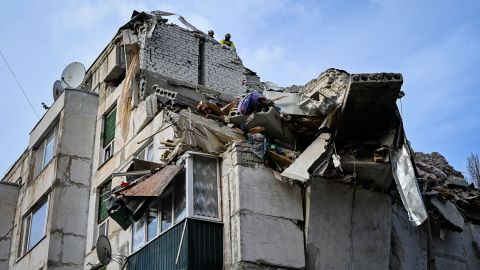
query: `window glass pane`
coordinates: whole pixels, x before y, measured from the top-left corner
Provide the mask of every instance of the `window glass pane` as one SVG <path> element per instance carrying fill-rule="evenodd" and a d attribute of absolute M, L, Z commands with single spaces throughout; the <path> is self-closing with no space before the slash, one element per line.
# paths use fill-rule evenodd
<path fill-rule="evenodd" d="M 100 224 L 98 228 L 98 236 L 102 235 L 107 236 L 108 236 L 108 220 L 106 220 L 106 221 Z"/>
<path fill-rule="evenodd" d="M 193 155 L 193 192 L 194 214 L 196 215 L 214 218 L 218 218 L 218 201 L 217 178 L 217 159 L 208 157 Z"/>
<path fill-rule="evenodd" d="M 98 222 L 99 224 L 106 220 L 108 217 L 108 199 L 110 196 L 111 185 L 111 181 L 109 181 L 100 187 L 99 188 L 99 203 Z"/>
<path fill-rule="evenodd" d="M 55 137 L 55 131 L 52 131 L 50 135 L 47 137 L 45 145 L 45 151 L 43 163 L 43 167 L 44 167 L 50 162 L 54 155 Z"/>
<path fill-rule="evenodd" d="M 116 109 L 115 107 L 105 118 L 104 123 L 104 134 L 103 143 L 104 147 L 110 142 L 114 139 L 115 135 Z"/>
<path fill-rule="evenodd" d="M 141 219 L 134 223 L 133 229 L 133 233 L 132 250 L 135 251 L 137 250 L 144 245 L 145 241 L 145 221 L 143 217 L 142 219 Z"/>
<path fill-rule="evenodd" d="M 146 149 L 145 149 L 141 151 L 137 156 L 138 159 L 145 160 L 145 153 Z"/>
<path fill-rule="evenodd" d="M 45 234 L 46 217 L 47 213 L 47 204 L 45 201 L 42 206 L 36 210 L 35 211 L 32 215 L 31 222 L 29 238 L 27 249 L 29 250 L 41 240 Z"/>
<path fill-rule="evenodd" d="M 36 177 L 41 171 L 43 167 L 43 162 L 44 146 L 46 146 L 42 143 L 36 150 L 35 155 L 35 162 L 34 177 Z"/>
<path fill-rule="evenodd" d="M 150 208 L 147 215 L 147 241 L 149 241 L 156 237 L 157 236 L 158 220 L 158 210 L 155 208 Z"/>
<path fill-rule="evenodd" d="M 31 215 L 30 215 L 24 219 L 22 235 L 22 248 L 19 248 L 18 251 L 18 256 L 21 256 L 27 249 L 29 233 L 30 233 L 30 229 Z"/>
<path fill-rule="evenodd" d="M 151 145 L 147 147 L 146 152 L 146 161 L 153 161 L 153 144 L 151 144 Z"/>
<path fill-rule="evenodd" d="M 178 174 L 175 179 L 174 200 L 174 205 L 175 223 L 176 223 L 182 220 L 186 215 L 186 198 L 185 181 L 186 183 L 185 177 L 185 173 L 183 172 L 179 174 Z"/>
<path fill-rule="evenodd" d="M 167 229 L 172 226 L 172 193 L 167 194 L 162 200 L 162 207 L 161 230 L 163 231 Z"/>

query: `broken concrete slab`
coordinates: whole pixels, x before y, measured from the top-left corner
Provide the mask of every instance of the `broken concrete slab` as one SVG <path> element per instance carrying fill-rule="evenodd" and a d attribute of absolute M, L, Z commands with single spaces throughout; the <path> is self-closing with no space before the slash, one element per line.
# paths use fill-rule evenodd
<path fill-rule="evenodd" d="M 279 112 L 274 108 L 270 107 L 267 112 L 255 112 L 251 114 L 243 123 L 239 123 L 238 126 L 242 126 L 248 130 L 255 127 L 260 126 L 265 127 L 265 134 L 272 139 L 283 142 L 293 145 L 295 140 L 294 136 L 282 122 L 280 116 Z"/>
<path fill-rule="evenodd" d="M 265 97 L 271 100 L 278 99 L 274 101 L 275 107 L 276 107 L 280 108 L 280 112 L 283 113 L 291 114 L 296 115 L 304 115 L 305 113 L 301 110 L 299 108 L 297 104 L 300 102 L 300 95 L 295 93 L 280 92 L 274 91 L 265 91 L 262 93 L 266 96 Z"/>
<path fill-rule="evenodd" d="M 451 226 L 452 230 L 459 232 L 462 232 L 464 228 L 465 224 L 463 216 L 460 213 L 454 204 L 450 201 L 441 200 L 436 197 L 432 197 L 430 201 L 432 204 L 444 218 Z"/>
<path fill-rule="evenodd" d="M 184 143 L 193 147 L 198 147 L 204 151 L 211 153 L 217 153 L 225 151 L 227 143 L 232 143 L 236 141 L 244 141 L 245 137 L 241 134 L 228 127 L 221 124 L 214 120 L 205 118 L 187 110 L 182 110 L 176 127 L 183 133 L 183 141 Z"/>
<path fill-rule="evenodd" d="M 385 131 L 388 130 L 391 120 L 395 118 L 396 102 L 403 80 L 401 74 L 395 73 L 375 73 L 373 74 L 356 74 L 352 75 L 349 88 L 342 104 L 340 118 L 338 122 L 338 128 L 336 136 L 336 142 L 340 144 L 339 149 L 344 145 L 353 144 L 358 144 L 363 142 L 380 141 Z"/>
<path fill-rule="evenodd" d="M 328 145 L 331 137 L 329 133 L 321 133 L 317 138 L 295 161 L 295 162 L 282 172 L 281 176 L 288 182 L 293 181 L 297 181 L 301 183 L 307 182 L 310 178 L 309 168 L 318 160 L 327 149 L 327 145 Z"/>

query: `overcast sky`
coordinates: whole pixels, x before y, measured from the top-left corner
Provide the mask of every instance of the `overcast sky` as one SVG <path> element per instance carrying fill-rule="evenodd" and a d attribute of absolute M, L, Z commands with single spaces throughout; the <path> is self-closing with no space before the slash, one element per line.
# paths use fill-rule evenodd
<path fill-rule="evenodd" d="M 88 67 L 122 25 L 128 21 L 134 9 L 147 11 L 156 10 L 171 11 L 182 15 L 200 30 L 214 29 L 218 38 L 229 32 L 245 65 L 258 73 L 264 81 L 273 81 L 281 85 L 303 84 L 314 78 L 327 68 L 334 67 L 351 72 L 401 72 L 404 77 L 403 90 L 406 94 L 401 104 L 407 135 L 416 151 L 430 152 L 437 151 L 443 154 L 456 169 L 465 172 L 466 157 L 472 152 L 480 154 L 480 90 L 480 1 L 364 0 L 346 1 L 338 0 L 296 1 L 292 0 L 196 1 L 65 0 L 61 1 L 3 1 L 0 22 L 0 50 L 6 57 L 39 115 L 44 113 L 41 102 L 52 104 L 52 86 L 68 63 L 75 61 L 83 62 Z M 0 100 L 0 121 L 2 133 L 0 143 L 0 178 L 27 147 L 29 134 L 38 119 L 23 96 L 4 62 L 0 58 L 0 82 L 3 96 Z"/>

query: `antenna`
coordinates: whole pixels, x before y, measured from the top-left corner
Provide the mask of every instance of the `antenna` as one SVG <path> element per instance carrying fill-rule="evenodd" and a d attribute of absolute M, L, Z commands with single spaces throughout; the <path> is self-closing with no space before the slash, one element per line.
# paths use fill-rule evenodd
<path fill-rule="evenodd" d="M 60 80 L 56 80 L 53 86 L 52 91 L 53 96 L 54 100 L 57 100 L 60 95 L 61 95 L 64 90 L 64 88 Z"/>
<path fill-rule="evenodd" d="M 108 265 L 112 259 L 111 249 L 111 245 L 108 239 L 105 235 L 100 235 L 98 238 L 96 246 L 97 257 L 102 265 Z"/>
<path fill-rule="evenodd" d="M 83 81 L 85 76 L 85 72 L 86 72 L 84 65 L 78 62 L 73 62 L 66 66 L 61 75 L 61 83 L 64 89 L 65 88 L 71 88 L 75 89 L 79 87 Z"/>

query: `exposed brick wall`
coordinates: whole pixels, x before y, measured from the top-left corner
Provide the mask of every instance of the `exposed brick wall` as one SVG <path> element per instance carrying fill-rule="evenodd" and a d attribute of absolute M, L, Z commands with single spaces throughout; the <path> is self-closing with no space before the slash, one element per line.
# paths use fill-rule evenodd
<path fill-rule="evenodd" d="M 146 37 L 145 32 L 139 35 L 139 42 L 142 49 L 140 51 L 140 68 L 193 84 L 202 84 L 206 87 L 220 92 L 226 94 L 235 95 L 239 95 L 246 92 L 246 86 L 242 85 L 242 81 L 246 79 L 245 70 L 240 59 L 234 50 L 227 49 L 206 40 L 204 46 L 203 55 L 200 57 L 200 38 L 190 31 L 177 26 L 159 22 L 150 38 Z M 200 60 L 203 64 L 199 69 Z"/>
<path fill-rule="evenodd" d="M 242 81 L 246 80 L 245 69 L 240 58 L 238 56 L 235 50 L 231 50 L 209 42 L 205 42 L 205 86 L 227 94 L 238 95 L 246 92 L 246 86 L 242 85 Z"/>
<path fill-rule="evenodd" d="M 145 69 L 167 76 L 194 84 L 198 83 L 198 67 L 199 41 L 192 32 L 173 25 L 158 23 L 151 37 L 146 39 L 144 45 L 144 51 L 141 60 L 141 68 Z"/>

